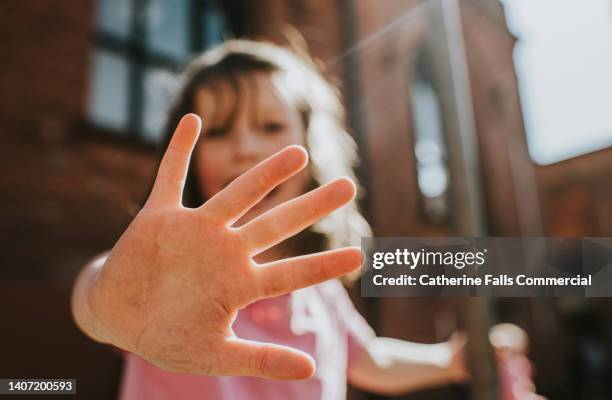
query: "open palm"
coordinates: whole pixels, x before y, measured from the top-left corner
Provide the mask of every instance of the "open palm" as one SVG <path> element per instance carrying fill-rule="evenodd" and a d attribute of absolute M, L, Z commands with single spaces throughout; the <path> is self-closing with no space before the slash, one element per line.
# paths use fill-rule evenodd
<path fill-rule="evenodd" d="M 110 343 L 137 354 L 161 368 L 172 371 L 212 375 L 245 375 L 279 379 L 302 379 L 313 375 L 314 363 L 307 354 L 283 346 L 248 341 L 236 337 L 230 328 L 238 310 L 259 299 L 281 295 L 350 272 L 360 265 L 360 249 L 345 248 L 258 265 L 251 257 L 297 233 L 352 199 L 355 193 L 355 186 L 347 177 L 337 180 L 274 208 L 238 228 L 230 226 L 275 187 L 304 168 L 307 162 L 306 150 L 298 146 L 290 146 L 268 158 L 238 178 L 200 207 L 194 209 L 182 207 L 181 198 L 190 157 L 200 132 L 201 122 L 197 116 L 189 114 L 181 120 L 163 157 L 153 189 L 145 205 L 113 248 L 89 292 L 90 309 Z"/>

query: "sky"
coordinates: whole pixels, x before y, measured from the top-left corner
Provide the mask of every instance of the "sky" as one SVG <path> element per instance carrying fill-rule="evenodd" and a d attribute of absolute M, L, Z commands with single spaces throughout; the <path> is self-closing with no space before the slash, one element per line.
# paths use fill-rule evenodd
<path fill-rule="evenodd" d="M 524 116 L 530 154 L 538 164 L 550 164 L 612 145 L 612 0 L 503 0 L 510 30 L 519 40 L 515 49 L 514 59 L 519 81 L 519 90 Z"/>

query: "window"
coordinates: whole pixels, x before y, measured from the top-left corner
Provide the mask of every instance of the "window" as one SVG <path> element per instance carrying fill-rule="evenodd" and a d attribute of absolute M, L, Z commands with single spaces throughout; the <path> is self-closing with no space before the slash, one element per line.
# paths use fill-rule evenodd
<path fill-rule="evenodd" d="M 226 21 L 220 5 L 214 0 L 99 0 L 97 4 L 97 29 L 95 37 L 95 49 L 92 56 L 92 65 L 88 115 L 93 123 L 121 135 L 135 135 L 144 140 L 154 142 L 159 139 L 174 80 L 173 75 L 189 60 L 191 55 L 222 41 L 226 33 Z"/>

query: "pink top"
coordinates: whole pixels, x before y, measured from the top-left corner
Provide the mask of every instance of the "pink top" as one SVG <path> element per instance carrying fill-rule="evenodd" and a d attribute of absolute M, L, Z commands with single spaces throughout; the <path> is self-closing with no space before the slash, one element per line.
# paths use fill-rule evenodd
<path fill-rule="evenodd" d="M 277 381 L 248 377 L 213 377 L 169 372 L 162 370 L 133 354 L 127 353 L 120 398 L 124 400 L 189 399 L 267 399 L 306 399 L 337 400 L 346 398 L 346 374 L 348 365 L 357 359 L 367 343 L 374 335 L 373 331 L 355 309 L 342 284 L 336 279 L 280 297 L 258 301 L 239 312 L 233 326 L 234 331 L 238 337 L 286 345 L 306 352 L 316 359 L 317 369 L 313 378 L 300 381 Z"/>

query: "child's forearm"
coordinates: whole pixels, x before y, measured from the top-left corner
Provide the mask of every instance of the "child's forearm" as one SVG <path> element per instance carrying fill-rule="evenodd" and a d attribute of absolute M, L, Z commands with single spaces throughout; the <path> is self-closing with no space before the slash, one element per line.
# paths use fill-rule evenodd
<path fill-rule="evenodd" d="M 451 347 L 447 343 L 443 343 L 434 345 L 414 343 L 390 338 L 375 338 L 368 346 L 368 350 L 361 360 L 349 370 L 349 379 L 350 383 L 362 389 L 381 394 L 390 395 L 410 392 L 421 389 L 450 383 L 455 380 L 455 374 L 451 367 L 452 355 Z"/>
<path fill-rule="evenodd" d="M 88 336 L 97 341 L 104 343 L 111 343 L 108 335 L 104 333 L 104 330 L 91 311 L 89 304 L 89 292 L 91 287 L 94 283 L 106 260 L 108 254 L 104 254 L 95 258 L 86 264 L 78 275 L 73 288 L 71 300 L 71 306 L 73 317 L 77 326 Z"/>

